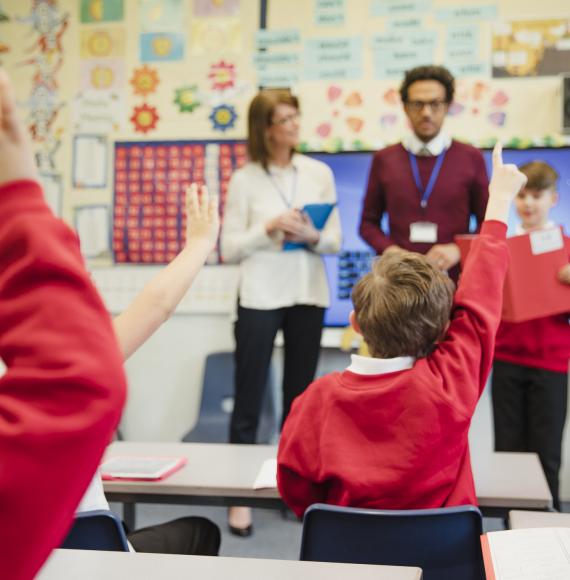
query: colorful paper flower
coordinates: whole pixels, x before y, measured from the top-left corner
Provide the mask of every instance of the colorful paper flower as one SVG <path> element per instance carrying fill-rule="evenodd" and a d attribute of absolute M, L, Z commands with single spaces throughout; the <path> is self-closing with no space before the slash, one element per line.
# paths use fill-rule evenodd
<path fill-rule="evenodd" d="M 342 92 L 342 88 L 338 86 L 334 85 L 330 85 L 327 91 L 327 95 L 329 102 L 333 102 L 338 98 L 339 98 Z"/>
<path fill-rule="evenodd" d="M 157 70 L 146 65 L 142 67 L 134 70 L 133 75 L 129 82 L 133 87 L 134 93 L 142 96 L 146 96 L 156 91 L 156 89 L 160 81 L 159 79 Z"/>
<path fill-rule="evenodd" d="M 213 90 L 223 90 L 231 88 L 235 85 L 236 74 L 235 65 L 228 63 L 222 60 L 215 64 L 211 65 L 208 77 L 212 84 L 211 86 Z"/>
<path fill-rule="evenodd" d="M 95 65 L 90 72 L 90 80 L 91 86 L 97 89 L 109 89 L 113 85 L 115 78 L 115 73 L 112 67 L 105 65 Z"/>
<path fill-rule="evenodd" d="M 209 117 L 212 122 L 213 129 L 219 131 L 224 132 L 229 129 L 234 127 L 237 118 L 237 114 L 233 106 L 224 104 L 214 107 Z"/>
<path fill-rule="evenodd" d="M 449 116 L 456 116 L 460 114 L 465 110 L 465 106 L 462 104 L 458 102 L 455 101 L 450 104 L 448 111 Z"/>
<path fill-rule="evenodd" d="M 491 124 L 495 126 L 501 127 L 505 125 L 506 119 L 506 115 L 503 111 L 498 111 L 491 113 L 488 115 L 488 119 Z"/>
<path fill-rule="evenodd" d="M 197 89 L 197 85 L 193 85 L 189 86 L 185 86 L 175 90 L 175 96 L 174 103 L 178 105 L 180 112 L 192 112 L 201 104 L 196 95 Z"/>
<path fill-rule="evenodd" d="M 130 119 L 134 126 L 135 132 L 140 132 L 145 134 L 150 131 L 155 129 L 159 118 L 160 118 L 155 107 L 150 106 L 145 103 L 141 106 L 136 106 Z"/>

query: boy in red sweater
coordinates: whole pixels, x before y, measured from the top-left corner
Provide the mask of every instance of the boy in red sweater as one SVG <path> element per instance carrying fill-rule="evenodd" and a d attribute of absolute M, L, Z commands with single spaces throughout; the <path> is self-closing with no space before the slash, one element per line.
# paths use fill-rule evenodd
<path fill-rule="evenodd" d="M 70 229 L 52 215 L 43 198 L 26 132 L 17 118 L 12 88 L 5 73 L 0 69 L 0 264 L 0 356 L 8 370 L 0 379 L 0 579 L 25 580 L 33 577 L 53 548 L 59 546 L 71 523 L 76 508 L 118 423 L 125 398 L 125 381 L 121 356 L 109 317 L 84 268 L 76 237 Z"/>
<path fill-rule="evenodd" d="M 351 315 L 351 325 L 364 336 L 373 358 L 353 356 L 351 366 L 342 373 L 333 373 L 319 379 L 295 400 L 282 432 L 278 454 L 278 486 L 284 501 L 300 517 L 312 503 L 320 502 L 357 507 L 396 509 L 428 508 L 476 503 L 468 446 L 468 431 L 475 406 L 484 387 L 492 361 L 495 334 L 500 320 L 503 284 L 507 267 L 506 222 L 511 201 L 527 179 L 512 165 L 503 165 L 501 149 L 498 144 L 493 154 L 493 172 L 486 218 L 454 298 L 452 285 L 447 277 L 419 254 L 398 250 L 388 251 L 358 283 L 353 292 L 354 311 Z"/>
<path fill-rule="evenodd" d="M 559 476 L 563 431 L 566 418 L 567 399 L 568 363 L 570 356 L 570 335 L 569 312 L 519 323 L 501 322 L 497 335 L 492 377 L 492 391 L 495 437 L 495 450 L 500 451 L 529 451 L 538 453 L 552 494 L 555 508 L 559 510 Z M 548 220 L 549 210 L 556 204 L 558 197 L 556 190 L 558 175 L 552 167 L 540 160 L 520 166 L 520 171 L 528 177 L 527 185 L 520 191 L 515 199 L 515 205 L 520 218 L 519 234 L 556 226 Z M 570 284 L 570 263 L 559 271 L 559 280 L 565 284 Z M 565 237 L 566 246 L 570 256 L 570 238 Z"/>

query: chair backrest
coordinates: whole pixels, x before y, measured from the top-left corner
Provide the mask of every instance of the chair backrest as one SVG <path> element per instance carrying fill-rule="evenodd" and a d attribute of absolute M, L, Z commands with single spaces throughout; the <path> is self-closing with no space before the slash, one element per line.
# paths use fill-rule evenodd
<path fill-rule="evenodd" d="M 417 510 L 379 510 L 352 508 L 316 504 L 309 507 L 304 516 L 300 559 L 314 561 L 415 566 L 423 569 L 423 580 L 484 580 L 485 576 L 479 538 L 482 533 L 482 516 L 477 508 L 470 506 Z"/>
<path fill-rule="evenodd" d="M 68 535 L 60 548 L 73 549 L 113 551 L 129 551 L 128 541 L 122 523 L 118 517 L 110 511 L 106 510 L 95 510 L 76 514 L 74 523 Z"/>

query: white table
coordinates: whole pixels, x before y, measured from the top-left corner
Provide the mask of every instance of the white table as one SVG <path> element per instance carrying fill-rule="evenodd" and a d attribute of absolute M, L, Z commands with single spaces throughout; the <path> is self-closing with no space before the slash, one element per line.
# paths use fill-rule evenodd
<path fill-rule="evenodd" d="M 487 453 L 480 452 L 472 456 L 472 465 L 476 491 L 479 506 L 485 515 L 506 518 L 509 510 L 514 509 L 539 510 L 551 510 L 553 506 L 552 497 L 537 454 L 533 453 L 496 452 Z"/>
<path fill-rule="evenodd" d="M 271 508 L 282 508 L 283 504 L 277 489 L 253 490 L 253 484 L 264 460 L 276 457 L 277 446 L 181 443 L 114 442 L 108 449 L 106 457 L 121 455 L 164 456 L 185 456 L 189 460 L 186 466 L 163 481 L 150 482 L 116 481 L 104 482 L 104 489 L 109 500 L 124 503 L 124 520 L 134 530 L 134 503 L 158 503 L 225 506 L 238 505 Z M 537 455 L 529 453 L 483 453 L 472 458 L 474 476 L 478 503 L 484 514 L 506 518 L 510 509 L 548 510 L 552 508 L 552 498 Z"/>
<path fill-rule="evenodd" d="M 364 565 L 240 558 L 193 556 L 181 556 L 175 555 L 74 550 L 55 550 L 36 578 L 38 580 L 102 580 L 148 579 L 183 580 L 193 579 L 216 580 L 251 580 L 261 578 L 275 580 L 321 580 L 344 580 L 348 578 L 352 580 L 421 580 L 422 574 L 420 568 L 371 565 Z"/>
<path fill-rule="evenodd" d="M 508 522 L 511 529 L 541 528 L 548 527 L 570 527 L 570 513 L 546 512 L 511 510 L 509 514 Z"/>

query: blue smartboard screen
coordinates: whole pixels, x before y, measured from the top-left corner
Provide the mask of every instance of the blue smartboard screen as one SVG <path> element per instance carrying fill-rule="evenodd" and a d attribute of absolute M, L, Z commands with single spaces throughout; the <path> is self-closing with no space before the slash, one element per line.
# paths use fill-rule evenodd
<path fill-rule="evenodd" d="M 325 325 L 331 327 L 345 327 L 348 323 L 348 317 L 352 307 L 350 292 L 356 280 L 369 269 L 370 263 L 374 256 L 374 252 L 358 235 L 361 208 L 373 152 L 342 152 L 333 154 L 325 153 L 310 153 L 310 157 L 320 160 L 329 165 L 335 176 L 338 200 L 338 205 L 343 231 L 343 243 L 341 251 L 338 256 L 328 256 L 324 257 L 331 296 L 331 305 L 326 312 Z M 504 162 L 520 165 L 533 160 L 542 160 L 553 166 L 560 175 L 559 185 L 560 201 L 551 213 L 552 220 L 564 226 L 566 233 L 570 232 L 570 147 L 563 148 L 536 148 L 521 150 L 504 149 Z M 509 220 L 509 233 L 513 234 L 518 220 L 513 207 Z M 489 176 L 491 169 L 491 150 L 483 150 Z"/>

